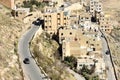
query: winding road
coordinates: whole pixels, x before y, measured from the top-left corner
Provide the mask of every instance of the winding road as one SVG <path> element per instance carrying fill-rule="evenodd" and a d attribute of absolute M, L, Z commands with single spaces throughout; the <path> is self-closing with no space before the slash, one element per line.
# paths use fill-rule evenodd
<path fill-rule="evenodd" d="M 112 62 L 110 58 L 110 56 L 111 52 L 110 54 L 106 54 L 106 51 L 109 50 L 106 39 L 104 38 L 106 37 L 101 37 L 102 43 L 102 48 L 103 58 L 105 62 L 106 68 L 107 68 L 106 72 L 108 79 L 106 80 L 116 80 L 113 67 Z M 100 31 L 100 35 L 105 35 L 101 32 L 103 31 Z"/>
<path fill-rule="evenodd" d="M 31 25 L 31 28 L 24 34 L 23 35 L 20 39 L 18 45 L 18 51 L 20 62 L 22 67 L 25 80 L 44 80 L 42 79 L 44 76 L 45 75 L 41 73 L 41 71 L 37 65 L 35 61 L 32 57 L 29 49 L 29 43 L 36 32 L 40 27 L 39 26 Z M 30 62 L 30 64 L 24 64 L 23 61 L 25 58 L 29 58 Z"/>

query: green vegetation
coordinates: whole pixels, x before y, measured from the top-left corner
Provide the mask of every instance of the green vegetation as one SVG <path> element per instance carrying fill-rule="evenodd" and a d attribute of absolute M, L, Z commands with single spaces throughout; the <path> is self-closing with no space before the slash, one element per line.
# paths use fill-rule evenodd
<path fill-rule="evenodd" d="M 33 5 L 37 6 L 36 7 L 41 9 L 48 5 L 48 3 L 43 2 L 39 2 L 35 0 L 32 0 L 28 1 L 23 1 L 23 6 L 21 7 L 30 8 L 30 11 L 33 11 Z"/>
<path fill-rule="evenodd" d="M 33 51 L 34 56 L 33 56 L 36 60 L 38 65 L 47 73 L 49 78 L 52 80 L 75 80 L 73 76 L 66 71 L 66 68 L 64 64 L 63 64 L 57 59 L 55 59 L 57 58 L 53 55 L 56 54 L 58 47 L 57 41 L 56 43 L 55 41 L 51 39 L 49 34 L 45 32 L 44 31 L 41 35 L 37 35 L 37 37 L 33 39 L 34 40 L 30 43 L 32 44 L 31 47 L 30 46 L 32 53 Z"/>
<path fill-rule="evenodd" d="M 99 80 L 99 79 L 98 75 L 94 75 L 95 65 L 90 69 L 88 69 L 88 67 L 84 65 L 83 66 L 81 70 L 80 69 L 80 74 L 84 76 L 86 80 Z"/>
<path fill-rule="evenodd" d="M 77 59 L 73 56 L 68 56 L 64 58 L 65 65 L 66 63 L 71 69 L 75 69 L 77 66 Z"/>

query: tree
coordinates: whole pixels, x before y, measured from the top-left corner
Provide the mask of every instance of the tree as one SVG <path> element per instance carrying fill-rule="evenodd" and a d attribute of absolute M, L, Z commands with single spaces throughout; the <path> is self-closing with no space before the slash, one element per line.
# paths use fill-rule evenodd
<path fill-rule="evenodd" d="M 64 58 L 65 63 L 69 66 L 71 67 L 69 68 L 75 69 L 77 66 L 77 59 L 73 56 L 68 56 Z"/>

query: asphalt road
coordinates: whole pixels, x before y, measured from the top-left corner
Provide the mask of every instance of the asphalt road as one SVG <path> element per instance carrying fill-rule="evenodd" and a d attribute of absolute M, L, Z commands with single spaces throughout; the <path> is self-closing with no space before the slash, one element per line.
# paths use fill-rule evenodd
<path fill-rule="evenodd" d="M 45 76 L 41 73 L 41 71 L 37 65 L 35 61 L 31 56 L 29 48 L 29 43 L 37 30 L 39 29 L 39 26 L 32 25 L 30 29 L 24 34 L 22 36 L 19 41 L 18 46 L 18 50 L 20 61 L 23 71 L 25 78 L 25 80 L 44 80 L 41 78 Z M 24 64 L 23 62 L 24 58 L 29 58 L 30 62 L 30 64 Z"/>
<path fill-rule="evenodd" d="M 107 43 L 104 37 L 101 37 L 102 43 L 102 50 L 103 56 L 107 70 L 106 69 L 107 73 L 108 80 L 116 80 L 114 73 L 113 67 L 112 64 L 110 57 L 110 54 L 107 55 L 106 52 L 108 49 L 109 51 Z M 100 34 L 101 34 L 101 33 L 100 32 Z"/>

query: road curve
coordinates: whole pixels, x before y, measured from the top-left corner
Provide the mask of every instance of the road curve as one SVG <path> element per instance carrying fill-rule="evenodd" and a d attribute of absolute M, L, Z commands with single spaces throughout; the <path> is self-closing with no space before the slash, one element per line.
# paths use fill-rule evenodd
<path fill-rule="evenodd" d="M 29 47 L 29 43 L 36 32 L 39 28 L 39 26 L 32 25 L 30 29 L 25 33 L 23 34 L 18 43 L 18 52 L 21 65 L 21 67 L 22 67 L 25 79 L 26 80 L 44 80 L 41 78 L 45 76 L 41 73 L 41 72 L 35 61 L 32 57 L 30 53 Z M 30 62 L 30 64 L 24 64 L 23 62 L 24 58 L 29 58 Z"/>
<path fill-rule="evenodd" d="M 106 37 L 101 37 L 102 42 L 102 46 L 103 58 L 105 62 L 105 64 L 108 69 L 106 71 L 106 75 L 107 73 L 108 80 L 116 80 L 113 68 L 111 59 L 110 58 L 110 54 L 108 54 L 107 56 L 106 51 L 110 49 L 108 48 L 109 46 L 107 44 L 107 42 L 105 38 Z M 101 30 L 100 29 L 100 34 L 103 35 L 104 35 Z"/>

